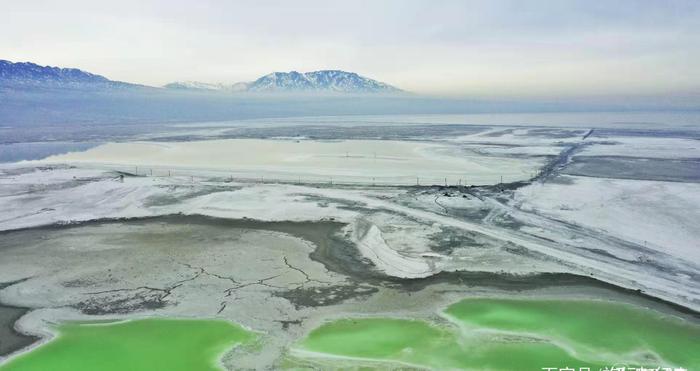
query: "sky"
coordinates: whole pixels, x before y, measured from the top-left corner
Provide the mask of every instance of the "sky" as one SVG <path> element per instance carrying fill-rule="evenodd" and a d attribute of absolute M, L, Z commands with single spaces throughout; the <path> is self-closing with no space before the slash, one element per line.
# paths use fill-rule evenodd
<path fill-rule="evenodd" d="M 78 0 L 2 0 L 0 11 L 0 60 L 29 61 L 44 65 L 79 68 L 117 80 L 160 86 L 169 82 L 186 80 L 229 83 L 252 80 L 274 71 L 337 69 L 352 71 L 418 94 L 483 98 L 621 96 L 679 96 L 700 94 L 700 0 L 536 1 L 367 0 L 339 1 L 128 0 L 110 1 Z"/>

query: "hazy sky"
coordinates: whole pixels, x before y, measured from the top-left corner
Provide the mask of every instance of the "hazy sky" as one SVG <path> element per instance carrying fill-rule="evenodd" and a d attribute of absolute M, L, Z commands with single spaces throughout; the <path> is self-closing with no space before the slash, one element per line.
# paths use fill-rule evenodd
<path fill-rule="evenodd" d="M 114 79 L 156 85 L 178 80 L 221 82 L 248 81 L 273 71 L 339 69 L 353 71 L 418 93 L 483 97 L 634 95 L 673 95 L 700 92 L 700 0 L 522 1 L 450 1 L 446 0 L 346 1 L 121 0 L 115 1 L 77 0 L 3 0 L 0 9 L 0 59 L 79 68 Z"/>

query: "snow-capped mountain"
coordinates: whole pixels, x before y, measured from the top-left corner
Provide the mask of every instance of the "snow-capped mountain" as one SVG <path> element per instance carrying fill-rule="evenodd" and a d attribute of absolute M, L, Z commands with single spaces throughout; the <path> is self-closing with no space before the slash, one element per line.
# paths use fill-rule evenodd
<path fill-rule="evenodd" d="M 110 80 L 102 76 L 86 72 L 79 69 L 42 66 L 28 62 L 23 62 L 15 63 L 5 60 L 0 60 L 0 86 L 9 87 L 36 87 L 59 88 L 114 88 L 137 87 L 138 85 L 115 81 Z"/>
<path fill-rule="evenodd" d="M 324 70 L 304 73 L 294 71 L 288 72 L 275 72 L 264 76 L 252 82 L 241 82 L 233 85 L 204 83 L 191 81 L 185 82 L 177 82 L 165 85 L 164 87 L 170 89 L 209 91 L 242 92 L 284 92 L 288 93 L 301 92 L 326 92 L 349 93 L 399 93 L 401 90 L 387 84 L 361 76 L 355 73 L 336 70 Z"/>
<path fill-rule="evenodd" d="M 183 90 L 219 91 L 232 92 L 246 91 L 248 87 L 249 83 L 242 82 L 234 84 L 208 83 L 193 81 L 183 81 L 181 82 L 175 82 L 164 85 L 163 87 L 168 89 Z"/>
<path fill-rule="evenodd" d="M 164 85 L 163 87 L 168 89 L 185 90 L 210 90 L 215 91 L 222 90 L 224 84 L 213 84 L 194 81 L 179 81 Z"/>
<path fill-rule="evenodd" d="M 361 76 L 355 73 L 337 70 L 324 70 L 304 73 L 294 71 L 288 72 L 275 72 L 264 76 L 256 80 L 250 84 L 248 91 L 259 92 L 312 92 L 310 91 L 323 92 L 362 93 L 394 93 L 402 91 L 392 86 L 372 79 Z"/>

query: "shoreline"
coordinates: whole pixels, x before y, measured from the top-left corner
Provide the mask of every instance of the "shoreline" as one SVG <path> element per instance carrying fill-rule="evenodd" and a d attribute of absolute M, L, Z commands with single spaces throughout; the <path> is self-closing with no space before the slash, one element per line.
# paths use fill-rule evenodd
<path fill-rule="evenodd" d="M 16 323 L 25 315 L 31 311 L 31 308 L 27 308 L 8 305 L 0 302 L 0 337 L 3 341 L 0 344 L 0 363 L 6 358 L 12 357 L 13 353 L 20 349 L 28 347 L 42 339 L 39 337 L 24 333 L 20 331 L 16 328 Z M 0 290 L 20 282 L 21 281 L 7 282 L 0 283 Z M 5 344 L 8 339 L 10 340 L 10 345 Z"/>

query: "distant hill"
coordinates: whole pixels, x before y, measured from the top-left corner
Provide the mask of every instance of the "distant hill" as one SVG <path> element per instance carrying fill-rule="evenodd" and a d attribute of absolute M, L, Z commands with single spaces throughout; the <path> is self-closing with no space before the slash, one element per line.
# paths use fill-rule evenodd
<path fill-rule="evenodd" d="M 202 83 L 198 82 L 178 82 L 165 85 L 164 87 L 171 89 L 202 90 L 206 91 L 253 92 L 264 92 L 268 93 L 277 92 L 293 93 L 300 92 L 320 92 L 365 94 L 366 93 L 398 93 L 403 91 L 383 82 L 361 76 L 356 73 L 337 70 L 323 70 L 304 73 L 294 71 L 290 72 L 276 72 L 263 76 L 252 82 L 244 82 L 231 85 Z"/>
<path fill-rule="evenodd" d="M 23 62 L 15 63 L 5 60 L 0 60 L 0 87 L 19 88 L 31 88 L 35 87 L 44 88 L 104 89 L 111 88 L 120 88 L 141 87 L 141 85 L 132 84 L 110 80 L 102 76 L 83 71 L 79 69 L 42 66 L 28 62 Z"/>
<path fill-rule="evenodd" d="M 225 84 L 215 83 L 217 84 L 199 82 L 195 81 L 184 81 L 182 82 L 175 82 L 164 85 L 163 87 L 167 89 L 180 90 L 214 91 L 231 92 L 235 92 L 246 91 L 248 87 L 249 83 L 238 83 L 229 85 Z"/>

